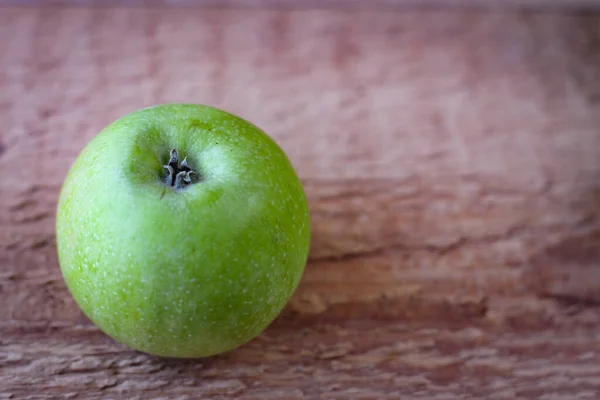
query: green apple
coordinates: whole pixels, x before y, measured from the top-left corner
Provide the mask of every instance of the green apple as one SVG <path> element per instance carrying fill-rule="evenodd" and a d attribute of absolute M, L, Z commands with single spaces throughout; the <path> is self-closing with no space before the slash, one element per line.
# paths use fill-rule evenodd
<path fill-rule="evenodd" d="M 310 219 L 304 190 L 286 154 L 269 136 L 252 124 L 232 114 L 207 106 L 188 104 L 170 104 L 146 108 L 127 115 L 105 128 L 85 147 L 72 166 L 62 188 L 57 210 L 56 233 L 58 254 L 61 270 L 69 289 L 80 308 L 101 330 L 123 344 L 143 352 L 168 357 L 205 357 L 233 349 L 255 338 L 272 322 L 289 300 L 300 280 L 307 260 L 310 241 Z"/>

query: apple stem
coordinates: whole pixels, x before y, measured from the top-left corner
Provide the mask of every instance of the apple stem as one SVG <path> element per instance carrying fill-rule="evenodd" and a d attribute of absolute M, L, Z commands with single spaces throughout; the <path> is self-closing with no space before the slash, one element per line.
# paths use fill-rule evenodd
<path fill-rule="evenodd" d="M 197 172 L 191 169 L 191 168 L 187 162 L 187 157 L 185 157 L 180 164 L 177 150 L 173 148 L 170 152 L 170 157 L 168 163 L 162 167 L 168 172 L 164 182 L 166 185 L 175 189 L 182 189 L 192 183 L 192 175 L 197 175 Z"/>

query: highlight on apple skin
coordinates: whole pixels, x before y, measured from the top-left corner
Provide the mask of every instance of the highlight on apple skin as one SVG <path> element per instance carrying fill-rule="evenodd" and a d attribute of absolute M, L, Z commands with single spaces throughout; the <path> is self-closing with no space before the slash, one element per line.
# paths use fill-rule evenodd
<path fill-rule="evenodd" d="M 101 330 L 123 344 L 143 352 L 166 357 L 205 357 L 232 350 L 256 337 L 276 318 L 297 288 L 306 264 L 310 243 L 310 216 L 303 187 L 288 157 L 266 133 L 242 118 L 212 107 L 192 104 L 166 104 L 139 110 L 123 117 L 103 129 L 81 152 L 70 169 L 62 188 L 57 209 L 56 234 L 60 267 L 68 288 L 81 309 Z"/>

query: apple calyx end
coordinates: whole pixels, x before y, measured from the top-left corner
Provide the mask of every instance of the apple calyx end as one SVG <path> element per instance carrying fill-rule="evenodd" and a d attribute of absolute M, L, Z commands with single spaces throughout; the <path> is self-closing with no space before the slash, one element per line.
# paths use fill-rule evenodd
<path fill-rule="evenodd" d="M 169 156 L 170 156 L 168 163 L 162 167 L 168 172 L 163 182 L 174 189 L 182 189 L 193 183 L 193 176 L 199 174 L 191 168 L 188 163 L 186 157 L 179 163 L 179 156 L 177 151 L 174 147 L 170 152 Z"/>

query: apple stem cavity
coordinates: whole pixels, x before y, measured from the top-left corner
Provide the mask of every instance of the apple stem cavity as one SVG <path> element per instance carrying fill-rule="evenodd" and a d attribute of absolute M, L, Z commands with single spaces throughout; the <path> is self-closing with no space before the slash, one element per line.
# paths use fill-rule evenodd
<path fill-rule="evenodd" d="M 168 163 L 162 167 L 168 172 L 164 182 L 166 185 L 175 189 L 182 189 L 191 184 L 194 175 L 198 175 L 198 173 L 191 168 L 187 162 L 187 156 L 180 163 L 177 150 L 174 147 L 170 152 L 170 157 Z"/>

